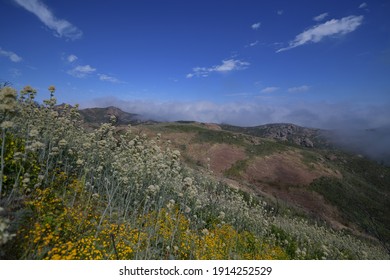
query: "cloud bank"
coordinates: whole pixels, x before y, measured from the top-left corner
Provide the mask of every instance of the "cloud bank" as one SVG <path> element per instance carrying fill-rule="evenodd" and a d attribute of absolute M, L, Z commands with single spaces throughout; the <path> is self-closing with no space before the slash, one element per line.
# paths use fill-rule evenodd
<path fill-rule="evenodd" d="M 121 100 L 114 97 L 105 97 L 107 98 L 96 99 L 80 105 L 85 108 L 88 107 L 98 107 L 115 106 L 125 111 L 138 114 L 148 119 L 163 121 L 192 120 L 193 121 L 217 123 L 226 123 L 243 126 L 252 126 L 270 123 L 275 123 L 286 122 L 309 127 L 327 129 L 360 129 L 373 128 L 388 125 L 390 126 L 390 112 L 388 109 L 390 104 L 374 105 L 346 103 L 312 102 L 280 102 L 276 103 L 265 99 L 260 99 L 254 102 L 249 103 L 241 102 L 233 102 L 220 104 L 206 101 L 192 102 L 163 102 L 144 100 Z"/>
<path fill-rule="evenodd" d="M 321 24 L 316 25 L 297 35 L 294 40 L 290 41 L 288 47 L 283 48 L 276 50 L 277 53 L 288 50 L 304 45 L 308 43 L 317 43 L 325 38 L 333 36 L 342 35 L 352 32 L 358 28 L 362 24 L 364 17 L 362 16 L 349 16 L 339 19 L 332 19 Z"/>
<path fill-rule="evenodd" d="M 38 0 L 13 0 L 18 4 L 28 11 L 32 13 L 36 16 L 50 29 L 55 31 L 55 36 L 60 37 L 65 37 L 73 40 L 78 39 L 82 36 L 82 31 L 68 21 L 61 19 L 57 19 L 44 3 Z"/>
<path fill-rule="evenodd" d="M 272 123 L 291 123 L 307 127 L 331 130 L 326 134 L 332 139 L 334 143 L 349 151 L 362 154 L 376 160 L 390 165 L 390 121 L 390 103 L 379 105 L 357 105 L 352 103 L 304 102 L 294 102 L 274 104 L 264 99 L 257 102 L 249 103 L 235 102 L 220 104 L 205 101 L 195 102 L 162 102 L 142 100 L 125 101 L 112 97 L 106 97 L 81 104 L 81 108 L 115 106 L 125 111 L 138 114 L 144 119 L 163 121 L 173 121 L 184 120 L 211 123 L 223 123 L 241 126 L 253 126 Z"/>

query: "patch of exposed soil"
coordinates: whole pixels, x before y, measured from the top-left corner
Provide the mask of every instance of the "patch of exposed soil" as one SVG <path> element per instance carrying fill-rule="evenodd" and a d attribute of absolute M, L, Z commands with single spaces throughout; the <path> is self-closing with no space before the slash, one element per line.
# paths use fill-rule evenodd
<path fill-rule="evenodd" d="M 244 149 L 238 147 L 225 144 L 216 144 L 209 150 L 210 166 L 211 170 L 217 174 L 221 174 L 239 160 L 242 160 L 246 158 L 246 153 Z"/>
<path fill-rule="evenodd" d="M 320 163 L 312 164 L 310 167 L 303 163 L 300 153 L 293 151 L 288 151 L 288 152 L 273 154 L 269 156 L 261 157 L 257 157 L 253 159 L 243 175 L 246 180 L 253 182 L 261 182 L 273 185 L 279 185 L 283 186 L 290 185 L 309 185 L 313 180 L 322 176 L 334 176 L 339 177 L 341 174 L 326 167 Z"/>
<path fill-rule="evenodd" d="M 298 208 L 310 215 L 323 219 L 337 229 L 345 228 L 341 216 L 336 207 L 329 205 L 321 195 L 306 188 L 313 180 L 322 176 L 333 176 L 340 177 L 341 174 L 328 168 L 320 163 L 316 163 L 308 166 L 302 162 L 302 157 L 298 152 L 290 151 L 288 152 L 275 154 L 264 157 L 257 157 L 251 162 L 243 175 L 244 179 L 254 186 L 254 191 L 263 195 L 265 194 L 281 200 L 290 205 Z"/>
<path fill-rule="evenodd" d="M 214 144 L 204 143 L 200 144 L 196 143 L 190 145 L 187 150 L 186 153 L 189 157 L 205 166 L 208 163 L 210 164 L 210 169 L 217 175 L 222 175 L 224 171 L 230 168 L 236 161 L 246 159 L 246 154 L 244 148 L 242 148 L 226 144 Z M 210 162 L 207 162 L 207 158 L 209 158 Z"/>

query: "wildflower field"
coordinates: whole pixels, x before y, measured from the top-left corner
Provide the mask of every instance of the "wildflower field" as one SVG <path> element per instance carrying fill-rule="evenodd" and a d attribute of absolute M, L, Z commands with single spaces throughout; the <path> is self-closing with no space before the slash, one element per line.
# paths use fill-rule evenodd
<path fill-rule="evenodd" d="M 117 130 L 114 118 L 93 131 L 85 130 L 76 106 L 56 106 L 55 87 L 50 85 L 48 99 L 41 104 L 35 101 L 36 91 L 27 85 L 20 93 L 9 87 L 2 87 L 0 95 L 1 150 L 0 189 L 0 259 L 69 259 L 73 260 L 122 259 L 364 259 L 389 259 L 387 252 L 374 240 L 358 238 L 346 232 L 334 230 L 301 217 L 286 213 L 279 213 L 261 197 L 251 195 L 219 181 L 206 171 L 194 171 L 181 162 L 181 154 L 158 134 L 153 137 L 133 132 L 130 126 L 124 131 Z"/>

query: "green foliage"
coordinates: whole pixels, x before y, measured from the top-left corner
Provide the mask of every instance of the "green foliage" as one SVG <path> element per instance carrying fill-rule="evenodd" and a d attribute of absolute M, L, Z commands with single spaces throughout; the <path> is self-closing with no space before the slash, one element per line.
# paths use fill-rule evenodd
<path fill-rule="evenodd" d="M 270 155 L 274 153 L 281 153 L 285 151 L 289 150 L 289 145 L 284 144 L 286 143 L 281 143 L 273 140 L 263 139 L 261 143 L 256 145 L 247 145 L 246 151 L 249 156 L 265 156 Z"/>
<path fill-rule="evenodd" d="M 340 179 L 332 177 L 322 177 L 312 182 L 310 188 L 321 194 L 330 202 L 338 208 L 346 219 L 358 225 L 368 233 L 376 237 L 382 241 L 384 246 L 388 247 L 390 243 L 390 218 L 388 214 L 390 210 L 389 198 L 383 195 L 382 191 L 374 185 L 355 177 L 352 177 Z"/>
<path fill-rule="evenodd" d="M 245 171 L 248 166 L 248 164 L 249 160 L 247 159 L 243 160 L 239 160 L 234 163 L 231 167 L 224 172 L 224 175 L 231 178 L 240 178 L 241 176 L 241 172 Z"/>
<path fill-rule="evenodd" d="M 197 142 L 204 143 L 202 142 L 213 143 L 222 143 L 240 146 L 244 145 L 245 141 L 244 143 L 245 138 L 243 136 L 239 135 L 235 135 L 229 132 L 224 131 L 206 130 L 202 130 L 200 131 L 199 131 L 194 141 Z"/>
<path fill-rule="evenodd" d="M 196 125 L 189 123 L 185 123 L 181 122 L 177 124 L 174 124 L 164 125 L 164 128 L 168 130 L 172 130 L 174 131 L 190 133 L 193 132 L 197 132 L 206 131 L 206 129 L 197 125 Z"/>

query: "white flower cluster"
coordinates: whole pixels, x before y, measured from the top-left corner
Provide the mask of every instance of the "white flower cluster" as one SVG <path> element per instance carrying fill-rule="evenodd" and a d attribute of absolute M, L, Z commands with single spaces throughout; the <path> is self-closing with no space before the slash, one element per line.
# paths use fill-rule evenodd
<path fill-rule="evenodd" d="M 9 241 L 14 237 L 15 237 L 15 234 L 11 234 L 8 232 L 9 224 L 9 220 L 4 218 L 1 215 L 0 218 L 0 246 L 3 245 Z M 4 210 L 4 209 L 0 207 L 0 215 Z"/>

